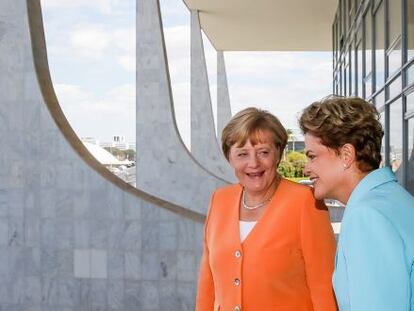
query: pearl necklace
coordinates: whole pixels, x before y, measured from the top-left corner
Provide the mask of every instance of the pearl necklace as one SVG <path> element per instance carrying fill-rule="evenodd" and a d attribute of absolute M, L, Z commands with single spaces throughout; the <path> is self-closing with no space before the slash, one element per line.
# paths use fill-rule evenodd
<path fill-rule="evenodd" d="M 272 198 L 273 194 L 271 196 L 260 203 L 256 205 L 251 206 L 247 205 L 246 201 L 245 192 L 244 188 L 243 187 L 242 196 L 242 204 L 243 208 L 247 209 L 248 210 L 254 210 L 258 208 L 262 207 L 268 203 Z"/>

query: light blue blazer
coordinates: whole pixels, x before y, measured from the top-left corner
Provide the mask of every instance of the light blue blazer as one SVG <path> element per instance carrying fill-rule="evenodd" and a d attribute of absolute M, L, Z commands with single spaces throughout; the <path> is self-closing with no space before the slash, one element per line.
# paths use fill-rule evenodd
<path fill-rule="evenodd" d="M 404 188 L 400 186 L 391 170 L 387 167 L 375 170 L 362 179 L 352 193 L 346 207 L 342 222 L 335 263 L 335 270 L 333 278 L 334 288 L 340 311 L 410 311 L 414 311 L 414 198 Z"/>

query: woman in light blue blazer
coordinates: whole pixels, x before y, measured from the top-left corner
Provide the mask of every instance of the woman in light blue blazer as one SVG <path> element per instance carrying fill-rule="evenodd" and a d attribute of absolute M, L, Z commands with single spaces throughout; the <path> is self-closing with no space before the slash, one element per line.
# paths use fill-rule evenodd
<path fill-rule="evenodd" d="M 313 182 L 314 194 L 317 199 L 329 198 L 338 200 L 346 205 L 337 249 L 333 282 L 338 305 L 341 311 L 414 311 L 414 197 L 398 184 L 396 178 L 389 167 L 379 168 L 381 161 L 381 144 L 383 132 L 379 119 L 379 115 L 374 106 L 359 98 L 347 98 L 331 96 L 319 102 L 313 103 L 304 110 L 299 122 L 305 137 L 305 147 L 308 160 L 305 170 Z"/>

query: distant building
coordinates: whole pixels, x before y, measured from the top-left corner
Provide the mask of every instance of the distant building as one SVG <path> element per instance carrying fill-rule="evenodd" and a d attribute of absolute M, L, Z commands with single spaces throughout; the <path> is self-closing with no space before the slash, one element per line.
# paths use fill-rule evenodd
<path fill-rule="evenodd" d="M 85 143 L 91 143 L 89 144 L 99 145 L 99 140 L 97 138 L 93 137 L 81 137 L 81 141 Z"/>
<path fill-rule="evenodd" d="M 305 145 L 304 140 L 289 140 L 286 146 L 286 152 L 292 151 L 296 151 L 300 152 L 304 151 Z"/>
<path fill-rule="evenodd" d="M 287 152 L 292 151 L 297 151 L 299 152 L 304 151 L 305 146 L 304 143 L 304 138 L 300 130 L 298 129 L 289 129 L 290 133 L 288 139 L 288 143 L 287 143 L 285 151 Z"/>
<path fill-rule="evenodd" d="M 111 142 L 100 142 L 99 144 L 102 148 L 111 147 L 116 148 L 120 150 L 124 150 L 133 149 L 135 152 L 136 150 L 135 142 L 127 142 L 126 137 L 117 135 L 118 136 L 113 136 L 113 138 Z"/>

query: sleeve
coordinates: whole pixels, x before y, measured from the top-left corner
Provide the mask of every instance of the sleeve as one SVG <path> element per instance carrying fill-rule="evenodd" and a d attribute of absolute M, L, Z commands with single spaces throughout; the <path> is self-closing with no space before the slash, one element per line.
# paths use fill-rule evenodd
<path fill-rule="evenodd" d="M 196 311 L 210 311 L 214 310 L 215 293 L 214 284 L 212 273 L 210 268 L 209 257 L 209 252 L 207 240 L 207 232 L 208 224 L 213 203 L 214 193 L 211 198 L 207 216 L 204 228 L 203 255 L 202 256 L 200 266 L 198 284 L 196 303 Z"/>
<path fill-rule="evenodd" d="M 404 251 L 404 242 L 396 229 L 389 219 L 374 208 L 359 207 L 358 211 L 354 210 L 348 219 L 343 249 L 347 268 L 348 280 L 347 285 L 351 310 L 356 311 L 374 310 L 378 311 L 393 310 L 409 310 L 410 279 Z"/>
<path fill-rule="evenodd" d="M 334 261 L 336 246 L 334 234 L 330 221 L 328 209 L 322 201 L 316 201 L 312 194 L 306 201 L 302 209 L 301 222 L 301 244 L 305 264 L 306 278 L 312 301 L 315 311 L 332 311 L 338 309 L 335 298 L 332 283 L 332 278 L 334 266 Z"/>

